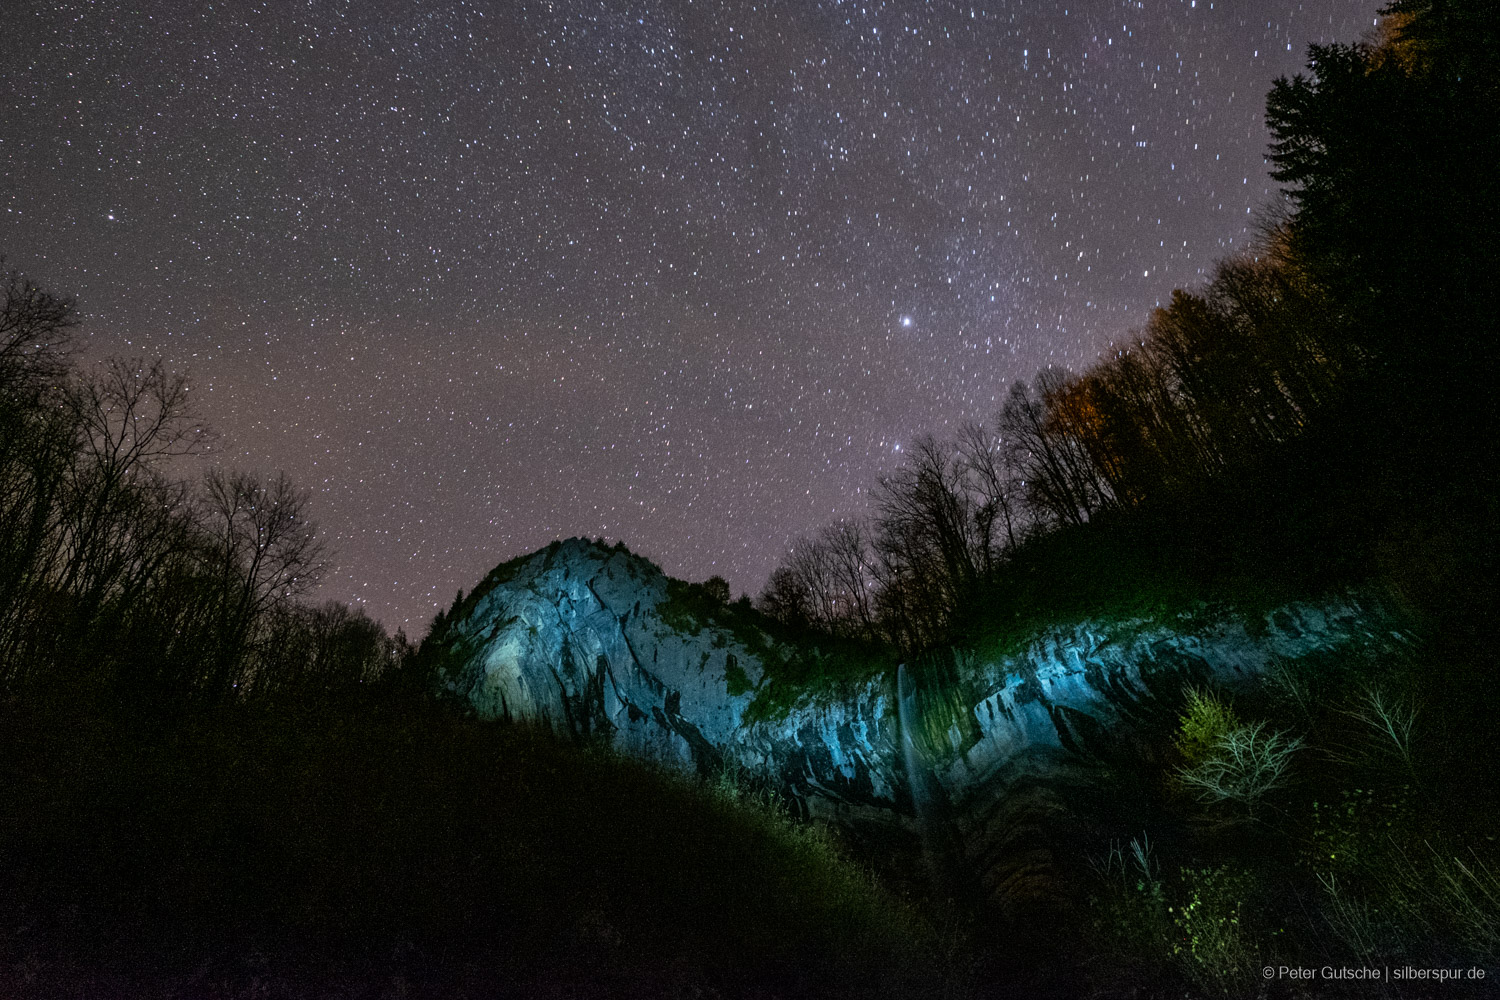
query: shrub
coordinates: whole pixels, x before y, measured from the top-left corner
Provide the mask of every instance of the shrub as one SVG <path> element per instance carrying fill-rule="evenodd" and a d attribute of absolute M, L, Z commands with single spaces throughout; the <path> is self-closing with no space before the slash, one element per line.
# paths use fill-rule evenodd
<path fill-rule="evenodd" d="M 1456 958 L 1463 962 L 1491 963 L 1500 958 L 1500 879 L 1471 848 L 1467 853 L 1434 847 L 1430 841 L 1408 850 L 1390 836 L 1371 841 L 1345 855 L 1330 858 L 1329 871 L 1316 873 L 1326 893 L 1322 915 L 1332 930 L 1361 959 L 1402 954 L 1443 961 Z"/>
<path fill-rule="evenodd" d="M 1257 805 L 1264 795 L 1282 785 L 1293 754 L 1303 745 L 1301 738 L 1290 738 L 1282 731 L 1266 733 L 1264 722 L 1232 729 L 1217 739 L 1207 754 L 1194 765 L 1179 769 L 1178 778 L 1185 787 L 1197 791 L 1200 801 L 1207 803 L 1233 802 L 1244 806 L 1252 816 Z"/>
<path fill-rule="evenodd" d="M 1337 803 L 1326 797 L 1312 802 L 1313 826 L 1310 860 L 1314 869 L 1351 873 L 1378 863 L 1373 860 L 1389 850 L 1393 836 L 1408 840 L 1413 821 L 1410 785 L 1379 789 L 1368 787 L 1341 790 Z"/>
<path fill-rule="evenodd" d="M 1140 840 L 1132 839 L 1128 849 L 1114 842 L 1104 859 L 1090 862 L 1100 880 L 1100 894 L 1091 900 L 1093 927 L 1099 941 L 1113 954 L 1111 965 L 1118 963 L 1125 968 L 1111 968 L 1112 985 L 1118 985 L 1120 976 L 1155 982 L 1172 963 L 1178 935 L 1173 923 L 1165 887 L 1149 839 L 1144 834 Z M 1134 968 L 1136 976 L 1130 977 L 1127 968 Z"/>
<path fill-rule="evenodd" d="M 1180 727 L 1176 745 L 1188 768 L 1195 767 L 1213 754 L 1219 741 L 1241 725 L 1232 708 L 1210 693 L 1191 687 L 1187 692 L 1187 711 L 1180 719 Z"/>
<path fill-rule="evenodd" d="M 1366 747 L 1361 747 L 1358 755 L 1392 759 L 1408 774 L 1415 774 L 1413 754 L 1413 738 L 1419 707 L 1414 699 L 1390 695 L 1375 687 L 1367 687 L 1353 707 L 1342 710 L 1344 715 L 1363 724 Z"/>
<path fill-rule="evenodd" d="M 1398 851 L 1393 865 L 1392 888 L 1398 911 L 1408 925 L 1447 940 L 1457 941 L 1467 952 L 1466 959 L 1486 963 L 1500 961 L 1500 877 L 1484 863 L 1471 848 L 1467 860 L 1455 852 L 1440 852 L 1429 843 L 1424 842 L 1425 853 L 1414 860 L 1404 851 Z"/>
<path fill-rule="evenodd" d="M 730 696 L 735 697 L 750 692 L 754 687 L 745 671 L 739 664 L 737 658 L 734 654 L 727 654 L 725 670 L 726 691 Z"/>
<path fill-rule="evenodd" d="M 1326 894 L 1322 912 L 1325 921 L 1334 934 L 1362 963 L 1372 964 L 1380 953 L 1385 950 L 1390 939 L 1390 929 L 1376 909 L 1366 899 L 1351 891 L 1348 886 L 1340 882 L 1336 874 L 1319 872 L 1317 877 Z"/>
<path fill-rule="evenodd" d="M 1235 996 L 1254 980 L 1253 969 L 1267 953 L 1244 921 L 1260 888 L 1252 872 L 1224 865 L 1213 867 L 1182 866 L 1170 883 L 1162 877 L 1149 840 L 1143 837 L 1124 848 L 1113 844 L 1105 860 L 1092 864 L 1102 883 L 1103 893 L 1091 901 L 1096 932 L 1112 953 L 1108 975 L 1111 990 L 1135 980 L 1143 991 L 1153 991 L 1179 983 L 1172 995 L 1182 995 L 1182 987 L 1196 987 L 1192 995 Z"/>
<path fill-rule="evenodd" d="M 1252 980 L 1251 971 L 1259 953 L 1242 922 L 1246 902 L 1256 885 L 1251 873 L 1221 865 L 1213 868 L 1184 868 L 1181 872 L 1184 903 L 1172 909 L 1174 923 L 1181 937 L 1174 951 L 1190 979 L 1208 992 L 1219 995 L 1236 993 Z"/>

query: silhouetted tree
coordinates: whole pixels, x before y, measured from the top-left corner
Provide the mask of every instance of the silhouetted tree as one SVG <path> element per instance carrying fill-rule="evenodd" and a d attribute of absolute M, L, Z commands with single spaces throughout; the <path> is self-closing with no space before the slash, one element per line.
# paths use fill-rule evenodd
<path fill-rule="evenodd" d="M 812 538 L 798 538 L 785 560 L 773 573 L 758 602 L 762 611 L 790 625 L 818 629 L 834 634 L 869 638 L 874 632 L 874 622 L 870 593 L 869 554 L 863 527 L 856 522 L 842 522 L 827 526 Z"/>
<path fill-rule="evenodd" d="M 248 682 L 252 696 L 287 701 L 318 700 L 352 693 L 375 684 L 396 668 L 407 652 L 362 610 L 339 602 L 331 601 L 315 606 L 286 602 L 267 611 L 262 629 L 263 635 Z"/>
<path fill-rule="evenodd" d="M 75 430 L 60 396 L 59 381 L 68 368 L 68 346 L 74 322 L 72 301 L 52 295 L 13 271 L 6 274 L 0 308 L 0 680 L 19 669 L 24 659 L 20 652 L 38 617 L 49 607 L 59 610 L 64 601 L 51 599 L 45 554 L 57 531 L 57 514 L 75 441 Z"/>
<path fill-rule="evenodd" d="M 770 617 L 795 628 L 807 628 L 813 624 L 813 599 L 809 588 L 798 572 L 789 565 L 783 564 L 772 572 L 765 587 L 756 602 L 756 607 Z"/>
<path fill-rule="evenodd" d="M 710 597 L 719 602 L 727 605 L 731 599 L 731 590 L 727 581 L 721 576 L 714 575 L 703 583 L 704 590 Z"/>
<path fill-rule="evenodd" d="M 858 520 L 845 520 L 827 526 L 820 531 L 818 542 L 827 552 L 828 578 L 833 586 L 833 597 L 829 603 L 832 611 L 831 627 L 834 631 L 866 639 L 876 638 L 877 628 L 872 601 L 874 580 L 868 532 L 863 522 Z"/>
<path fill-rule="evenodd" d="M 1267 120 L 1273 136 L 1273 176 L 1283 183 L 1295 209 L 1287 227 L 1290 250 L 1347 315 L 1346 329 L 1386 372 L 1386 394 L 1409 398 L 1451 432 L 1465 410 L 1465 424 L 1494 424 L 1494 405 L 1487 395 L 1478 407 L 1452 384 L 1485 383 L 1495 375 L 1495 319 L 1500 303 L 1495 276 L 1500 247 L 1493 236 L 1500 224 L 1500 186 L 1494 168 L 1500 146 L 1500 16 L 1489 0 L 1403 0 L 1390 6 L 1385 36 L 1372 44 L 1312 46 L 1309 76 L 1277 81 L 1267 100 Z M 1491 435 L 1481 431 L 1473 440 L 1487 443 Z"/>
<path fill-rule="evenodd" d="M 1042 520 L 1057 524 L 1082 524 L 1106 501 L 1099 489 L 1102 480 L 1090 465 L 1077 433 L 1066 427 L 1060 405 L 1070 381 L 1066 373 L 1049 369 L 1039 375 L 1035 395 L 1025 382 L 1015 383 L 999 417 L 999 426 L 1011 463 L 1019 471 L 1029 509 Z"/>
<path fill-rule="evenodd" d="M 168 372 L 160 362 L 112 360 L 70 382 L 67 398 L 77 437 L 67 477 L 67 491 L 53 578 L 55 587 L 73 598 L 78 629 L 94 619 L 108 601 L 128 600 L 152 574 L 179 535 L 171 513 L 185 503 L 186 489 L 166 479 L 166 462 L 195 452 L 208 435 L 188 409 L 186 377 Z"/>
<path fill-rule="evenodd" d="M 68 355 L 73 306 L 12 272 L 5 280 L 0 308 L 0 684 L 43 679 L 62 671 L 112 683 L 138 706 L 165 706 L 229 695 L 314 697 L 354 689 L 410 660 L 404 637 L 392 640 L 365 613 L 332 603 L 311 609 L 298 603 L 325 567 L 325 550 L 306 515 L 307 497 L 282 474 L 266 481 L 245 473 L 210 471 L 198 491 L 171 477 L 172 463 L 196 452 L 209 435 L 188 407 L 188 379 L 157 362 L 112 359 L 80 373 Z"/>
<path fill-rule="evenodd" d="M 909 447 L 905 464 L 892 475 L 882 480 L 873 496 L 877 514 L 873 573 L 879 585 L 878 613 L 899 645 L 918 647 L 942 634 L 956 609 L 974 596 L 986 566 L 992 562 L 990 525 L 981 522 L 983 500 L 971 490 L 966 465 L 954 445 L 923 435 Z"/>
<path fill-rule="evenodd" d="M 257 632 L 268 615 L 310 590 L 326 567 L 324 546 L 316 537 L 315 525 L 306 517 L 307 493 L 297 490 L 283 473 L 267 481 L 243 472 L 225 473 L 216 469 L 206 474 L 202 526 L 211 547 L 213 577 L 221 581 L 222 595 L 215 622 L 216 652 L 206 684 L 220 689 L 238 675 L 244 656 L 261 637 Z"/>
<path fill-rule="evenodd" d="M 983 423 L 970 422 L 961 426 L 956 442 L 964 475 L 970 490 L 983 500 L 974 514 L 986 574 L 992 572 L 1001 553 L 1017 548 L 1019 536 L 1024 533 L 1023 512 L 1021 503 L 1022 485 L 1012 468 L 1002 437 L 991 434 Z"/>
<path fill-rule="evenodd" d="M 76 325 L 73 300 L 54 295 L 33 284 L 16 270 L 5 272 L 3 296 L 0 300 L 0 399 L 7 399 L 55 383 L 67 371 L 72 331 Z M 0 256 L 0 271 L 4 268 L 5 258 Z"/>

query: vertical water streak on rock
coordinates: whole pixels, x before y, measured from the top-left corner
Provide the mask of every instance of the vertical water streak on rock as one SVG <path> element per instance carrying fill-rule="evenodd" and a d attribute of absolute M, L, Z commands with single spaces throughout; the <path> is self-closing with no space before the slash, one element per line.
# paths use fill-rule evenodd
<path fill-rule="evenodd" d="M 897 665 L 897 706 L 901 732 L 901 743 L 908 784 L 916 817 L 925 834 L 927 823 L 924 768 L 918 758 L 912 735 L 915 720 L 914 691 L 904 663 Z"/>
<path fill-rule="evenodd" d="M 931 766 L 919 749 L 913 737 L 921 725 L 921 709 L 915 684 L 903 662 L 897 669 L 897 706 L 903 759 L 924 856 L 936 900 L 953 901 L 958 887 L 954 869 L 955 855 L 946 794 L 938 782 Z"/>
<path fill-rule="evenodd" d="M 922 840 L 922 861 L 926 862 L 927 872 L 933 884 L 933 896 L 944 898 L 944 878 L 942 874 L 942 864 L 933 832 L 933 791 L 936 781 L 932 771 L 916 749 L 916 742 L 911 738 L 919 723 L 919 712 L 916 703 L 916 689 L 904 663 L 895 667 L 895 713 L 901 724 L 901 759 L 906 767 L 906 786 L 912 794 L 912 812 L 916 817 L 916 829 Z"/>

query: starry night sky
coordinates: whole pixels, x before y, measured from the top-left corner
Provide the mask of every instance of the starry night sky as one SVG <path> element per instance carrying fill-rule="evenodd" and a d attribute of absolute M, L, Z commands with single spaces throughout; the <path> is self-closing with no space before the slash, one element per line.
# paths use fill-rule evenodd
<path fill-rule="evenodd" d="M 0 43 L 0 254 L 48 289 L 77 296 L 88 355 L 155 355 L 190 373 L 197 408 L 222 435 L 206 462 L 289 474 L 305 488 L 337 562 L 318 596 L 363 602 L 373 615 L 413 634 L 500 560 L 572 534 L 622 539 L 678 577 L 727 576 L 736 593 L 757 591 L 794 536 L 866 509 L 869 486 L 899 463 L 901 442 L 993 414 L 1010 383 L 1052 363 L 1081 368 L 1248 238 L 1276 191 L 1265 170 L 1264 96 L 1274 77 L 1302 71 L 1308 42 L 1353 41 L 1373 28 L 1378 0 L 988 0 L 984 3 L 620 0 L 477 3 L 314 3 L 54 3 L 7 12 Z"/>

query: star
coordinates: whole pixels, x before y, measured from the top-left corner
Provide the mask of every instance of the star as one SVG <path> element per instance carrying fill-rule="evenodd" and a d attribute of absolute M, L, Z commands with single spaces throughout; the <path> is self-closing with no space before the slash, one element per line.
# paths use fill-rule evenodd
<path fill-rule="evenodd" d="M 500 561 L 572 534 L 621 540 L 681 578 L 727 577 L 736 592 L 757 593 L 792 541 L 834 519 L 867 514 L 871 486 L 907 458 L 887 443 L 992 417 L 1010 386 L 1050 364 L 1081 369 L 1254 235 L 1254 208 L 1270 202 L 1263 100 L 1275 77 L 1300 72 L 1307 43 L 1358 38 L 1383 0 L 1305 0 L 1248 22 L 1234 4 L 1114 3 L 867 6 L 720 0 L 699 4 L 447 4 L 441 17 L 400 4 L 282 6 L 183 20 L 170 31 L 115 0 L 80 20 L 69 5 L 41 5 L 0 32 L 0 93 L 9 141 L 0 144 L 0 253 L 42 286 L 77 299 L 90 357 L 157 355 L 190 375 L 194 404 L 219 434 L 213 464 L 286 473 L 313 494 L 310 510 L 338 557 L 316 598 L 352 601 L 413 635 Z"/>

